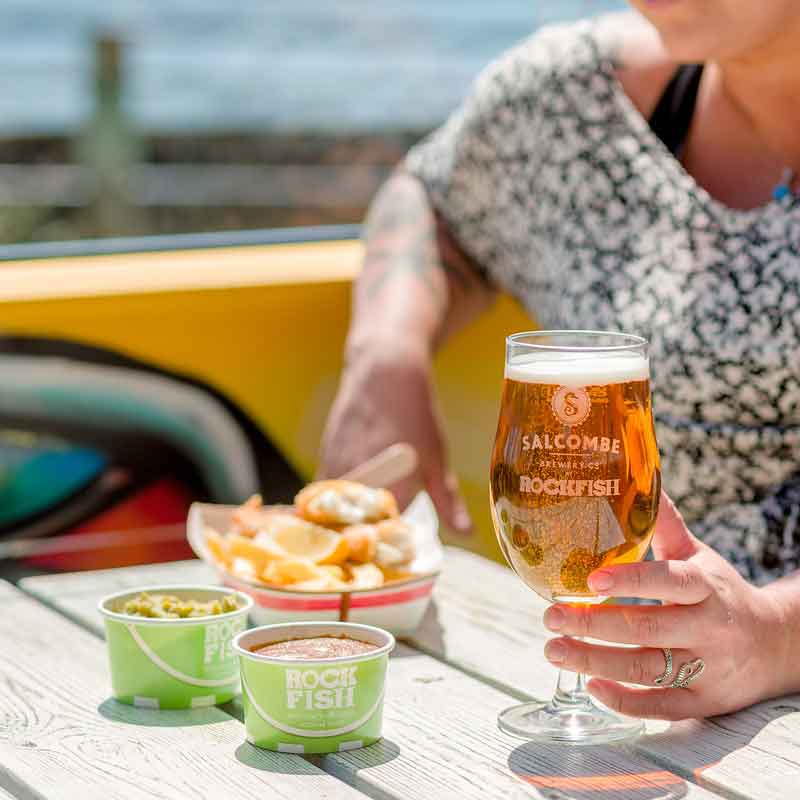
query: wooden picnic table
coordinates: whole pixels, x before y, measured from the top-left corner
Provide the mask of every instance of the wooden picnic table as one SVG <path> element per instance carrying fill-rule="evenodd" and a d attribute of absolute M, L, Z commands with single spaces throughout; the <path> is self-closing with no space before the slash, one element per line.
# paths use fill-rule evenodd
<path fill-rule="evenodd" d="M 547 634 L 541 622 L 544 603 L 504 567 L 461 550 L 448 547 L 445 566 L 425 621 L 414 637 L 401 643 L 389 662 L 383 741 L 363 750 L 309 757 L 263 751 L 245 742 L 240 702 L 189 711 L 156 711 L 123 705 L 111 700 L 102 622 L 95 608 L 99 597 L 119 589 L 162 582 L 212 582 L 211 569 L 197 561 L 29 578 L 16 587 L 0 581 L 0 797 L 72 800 L 131 798 L 298 798 L 413 800 L 546 798 L 550 800 L 633 800 L 725 798 L 788 800 L 800 797 L 800 696 L 783 697 L 715 720 L 649 724 L 648 734 L 631 744 L 575 748 L 526 742 L 505 735 L 495 726 L 498 712 L 518 700 L 551 694 L 557 674 L 541 655 Z"/>

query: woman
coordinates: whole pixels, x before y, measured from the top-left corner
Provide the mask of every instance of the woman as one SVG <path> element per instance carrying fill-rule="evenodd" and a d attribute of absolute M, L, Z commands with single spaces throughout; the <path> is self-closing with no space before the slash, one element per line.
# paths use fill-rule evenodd
<path fill-rule="evenodd" d="M 347 366 L 326 433 L 323 462 L 328 473 L 339 473 L 391 441 L 412 441 L 422 452 L 421 475 L 445 520 L 456 530 L 468 530 L 469 521 L 445 462 L 430 380 L 431 354 L 445 338 L 488 306 L 496 287 L 514 294 L 545 327 L 602 329 L 644 333 L 651 341 L 654 395 L 665 487 L 687 518 L 691 534 L 670 501 L 664 498 L 653 548 L 659 561 L 598 570 L 589 583 L 599 593 L 661 599 L 665 606 L 549 608 L 544 621 L 555 632 L 643 646 L 621 650 L 556 637 L 545 652 L 554 664 L 595 675 L 589 688 L 609 706 L 633 716 L 675 719 L 729 712 L 766 697 L 800 689 L 800 509 L 800 397 L 797 341 L 800 325 L 800 9 L 796 0 L 633 0 L 642 17 L 623 16 L 543 30 L 485 71 L 459 112 L 413 152 L 375 200 L 366 224 L 367 262 L 356 289 L 355 314 L 347 345 Z M 667 655 L 669 647 L 677 665 L 702 657 L 707 669 L 687 688 L 657 688 Z"/>

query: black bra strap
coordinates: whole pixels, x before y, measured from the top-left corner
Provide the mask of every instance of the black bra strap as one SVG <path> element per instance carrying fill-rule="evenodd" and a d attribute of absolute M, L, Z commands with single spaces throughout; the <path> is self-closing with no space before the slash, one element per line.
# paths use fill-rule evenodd
<path fill-rule="evenodd" d="M 678 156 L 687 138 L 691 124 L 703 69 L 703 65 L 682 65 L 677 70 L 664 92 L 649 121 L 650 127 L 672 153 Z"/>

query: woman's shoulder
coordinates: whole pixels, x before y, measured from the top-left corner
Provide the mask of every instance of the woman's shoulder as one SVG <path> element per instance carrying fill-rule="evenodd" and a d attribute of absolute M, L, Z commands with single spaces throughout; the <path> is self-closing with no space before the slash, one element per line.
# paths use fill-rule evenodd
<path fill-rule="evenodd" d="M 595 35 L 600 43 L 600 47 L 605 49 L 612 64 L 615 76 L 630 99 L 644 117 L 650 117 L 667 84 L 679 65 L 666 51 L 655 28 L 642 17 L 634 12 L 610 15 L 599 20 Z"/>
<path fill-rule="evenodd" d="M 529 103 L 544 95 L 570 90 L 574 86 L 591 92 L 596 84 L 591 79 L 602 70 L 610 71 L 616 78 L 637 109 L 646 117 L 652 112 L 677 65 L 666 53 L 654 28 L 640 16 L 632 12 L 623 12 L 575 22 L 546 25 L 490 64 L 477 81 L 473 98 L 480 100 L 502 97 L 506 102 L 522 101 Z"/>

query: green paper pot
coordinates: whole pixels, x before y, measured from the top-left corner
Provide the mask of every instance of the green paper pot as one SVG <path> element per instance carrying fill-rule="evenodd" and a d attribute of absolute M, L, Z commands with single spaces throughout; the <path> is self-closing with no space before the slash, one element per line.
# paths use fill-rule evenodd
<path fill-rule="evenodd" d="M 256 746 L 274 751 L 305 754 L 340 752 L 368 746 L 381 738 L 384 689 L 388 657 L 395 644 L 394 636 L 382 629 L 350 623 L 305 622 L 264 626 L 239 634 L 232 644 L 239 657 L 247 740 Z M 322 659 L 281 659 L 255 653 L 251 650 L 275 642 L 292 639 L 342 635 L 376 645 L 378 649 L 361 655 Z"/>
<path fill-rule="evenodd" d="M 228 702 L 239 692 L 239 673 L 237 659 L 232 644 L 233 638 L 246 628 L 247 615 L 254 602 L 246 594 L 219 587 L 175 585 L 139 587 L 102 598 L 98 609 L 105 619 L 106 632 L 114 697 L 120 702 L 153 709 L 182 709 L 203 707 Z M 182 599 L 189 598 L 204 602 L 235 593 L 240 607 L 234 611 L 214 616 L 174 619 L 144 618 L 114 611 L 142 592 L 174 595 Z"/>

